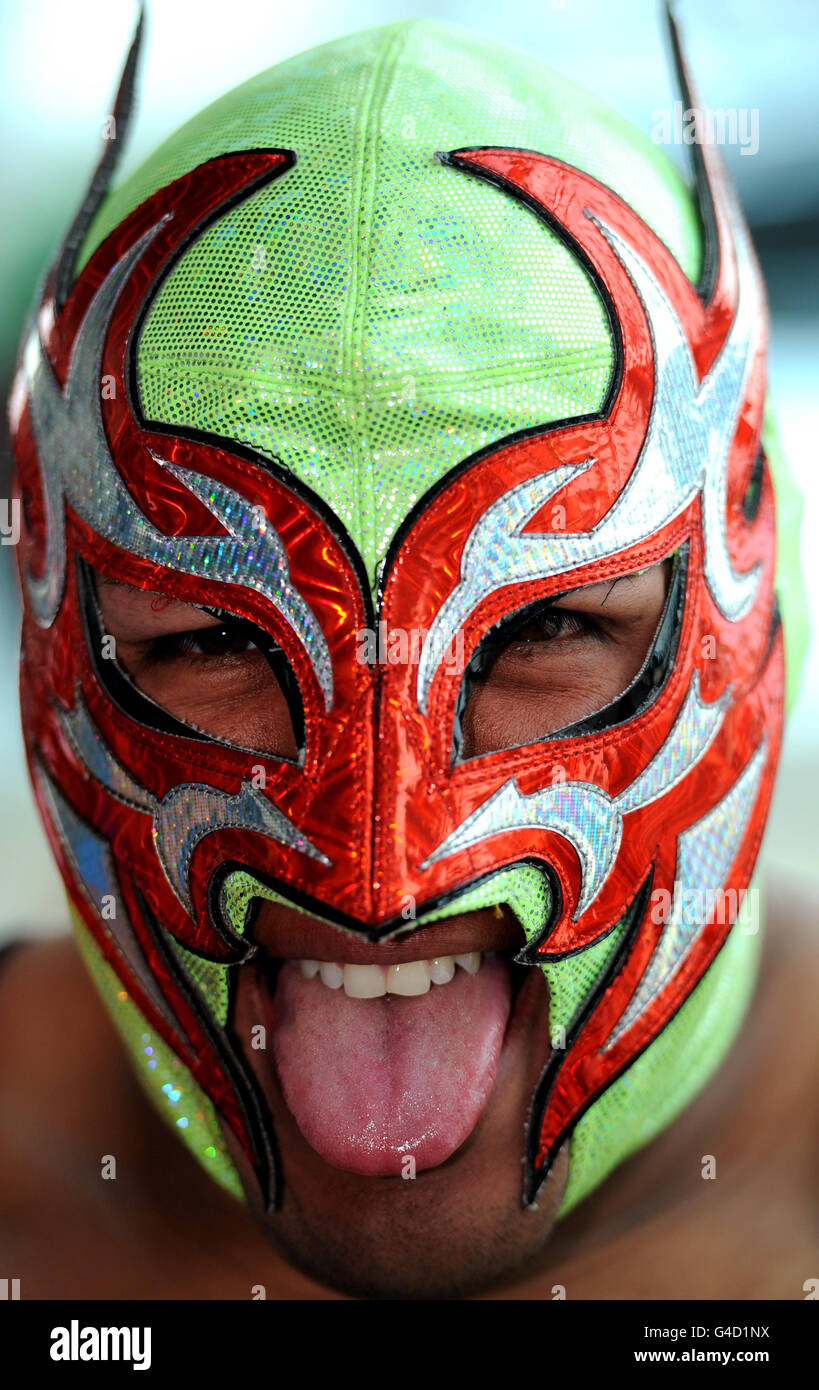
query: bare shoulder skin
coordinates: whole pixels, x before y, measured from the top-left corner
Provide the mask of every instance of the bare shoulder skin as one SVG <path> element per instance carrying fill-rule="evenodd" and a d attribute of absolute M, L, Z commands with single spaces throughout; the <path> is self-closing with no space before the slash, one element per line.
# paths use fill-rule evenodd
<path fill-rule="evenodd" d="M 253 1284 L 265 1283 L 269 1298 L 321 1298 L 331 1296 L 283 1264 L 268 1248 L 245 1209 L 213 1183 L 166 1128 L 142 1094 L 115 1031 L 95 993 L 72 940 L 62 939 L 17 951 L 0 977 L 0 1247 L 5 1262 L 20 1280 L 23 1298 L 250 1298 Z M 101 1178 L 102 1155 L 117 1158 L 117 1177 L 114 1181 Z"/>
<path fill-rule="evenodd" d="M 247 1210 L 217 1188 L 170 1133 L 143 1096 L 71 941 L 60 940 L 15 952 L 0 978 L 0 1256 L 26 1298 L 252 1298 L 254 1285 L 264 1285 L 268 1299 L 318 1300 L 340 1296 L 296 1271 L 267 1244 Z M 819 1274 L 817 1184 L 819 1039 L 815 1025 L 819 962 L 815 905 L 785 891 L 773 891 L 761 975 L 750 1016 L 717 1078 L 666 1133 L 627 1163 L 562 1223 L 517 1278 L 477 1296 L 495 1299 L 624 1299 L 802 1299 L 804 1281 Z M 100 1177 L 105 1154 L 117 1157 L 116 1181 Z M 716 1179 L 702 1179 L 702 1158 L 710 1153 L 716 1159 Z"/>

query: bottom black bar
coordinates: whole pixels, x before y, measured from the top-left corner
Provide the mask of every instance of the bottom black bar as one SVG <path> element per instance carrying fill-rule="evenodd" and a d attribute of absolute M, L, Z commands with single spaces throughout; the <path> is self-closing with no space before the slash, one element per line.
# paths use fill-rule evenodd
<path fill-rule="evenodd" d="M 368 1317 L 367 1340 L 359 1345 L 364 1371 L 387 1371 L 382 1334 L 397 1338 L 398 1362 L 391 1371 L 405 1383 L 415 1361 L 421 1375 L 446 1369 L 438 1354 L 455 1357 L 460 1371 L 490 1343 L 505 1366 L 504 1377 L 540 1366 L 552 1383 L 555 1373 L 586 1379 L 594 1370 L 631 1372 L 635 1384 L 669 1367 L 763 1368 L 779 1377 L 799 1364 L 811 1365 L 817 1346 L 817 1321 L 810 1294 L 800 1302 L 630 1303 L 547 1300 L 539 1313 L 529 1305 L 526 1313 L 502 1300 L 470 1300 L 484 1308 L 474 1329 L 467 1309 L 462 1314 L 446 1302 L 441 1341 L 431 1342 L 437 1313 L 425 1303 L 422 1323 L 416 1310 L 399 1311 L 396 1323 L 382 1305 L 376 1311 L 377 1327 L 363 1305 L 343 1308 L 347 1300 L 324 1300 L 320 1309 L 304 1307 L 313 1335 L 306 1341 L 296 1340 L 298 1313 L 293 1308 L 251 1299 L 244 1302 L 26 1302 L 8 1282 L 7 1301 L 0 1301 L 3 1361 L 39 1378 L 91 1378 L 124 1374 L 204 1376 L 211 1385 L 225 1372 L 235 1377 L 283 1370 L 280 1358 L 285 1349 L 291 1365 L 295 1350 L 305 1357 L 313 1378 L 323 1354 L 333 1368 L 352 1372 L 350 1332 L 358 1327 L 358 1316 Z M 373 1366 L 374 1333 L 381 1349 Z"/>

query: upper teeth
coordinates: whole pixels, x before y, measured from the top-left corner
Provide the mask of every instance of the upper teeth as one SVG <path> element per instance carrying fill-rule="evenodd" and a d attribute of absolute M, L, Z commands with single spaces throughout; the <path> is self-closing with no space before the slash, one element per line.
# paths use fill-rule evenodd
<path fill-rule="evenodd" d="M 380 997 L 386 994 L 413 996 L 428 993 L 431 984 L 442 985 L 452 980 L 458 964 L 471 975 L 477 974 L 482 962 L 482 952 L 470 952 L 454 956 L 444 956 L 428 960 L 417 960 L 387 967 L 379 964 L 342 964 L 304 959 L 298 962 L 302 975 L 308 979 L 318 976 L 327 987 L 334 990 L 342 987 L 349 997 L 365 999 Z"/>

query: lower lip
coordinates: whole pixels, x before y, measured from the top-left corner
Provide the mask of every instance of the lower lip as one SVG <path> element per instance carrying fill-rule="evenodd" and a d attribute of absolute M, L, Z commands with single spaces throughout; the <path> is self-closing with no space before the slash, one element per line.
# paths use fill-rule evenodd
<path fill-rule="evenodd" d="M 488 956 L 474 978 L 459 970 L 453 980 L 421 997 L 357 1000 L 327 989 L 318 979 L 304 980 L 293 963 L 283 963 L 272 990 L 267 977 L 258 978 L 257 1001 L 272 1039 L 278 1084 L 288 1110 L 305 1142 L 329 1166 L 368 1177 L 414 1176 L 415 1172 L 440 1166 L 466 1144 L 487 1109 L 502 1059 L 513 1037 L 518 998 L 513 1009 L 509 972 L 501 958 Z M 264 1054 L 255 1053 L 257 1067 Z"/>

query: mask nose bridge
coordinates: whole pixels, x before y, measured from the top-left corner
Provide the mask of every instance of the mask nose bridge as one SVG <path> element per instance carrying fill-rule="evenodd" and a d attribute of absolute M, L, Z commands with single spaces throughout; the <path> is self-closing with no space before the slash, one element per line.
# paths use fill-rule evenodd
<path fill-rule="evenodd" d="M 415 702 L 415 667 L 410 665 L 410 679 L 396 680 L 394 667 L 378 665 L 375 673 L 372 722 L 368 733 L 370 757 L 370 818 L 368 838 L 369 870 L 373 906 L 379 921 L 401 915 L 409 908 L 414 919 L 420 865 L 440 839 L 455 828 L 456 824 L 429 745 L 429 734 L 423 729 L 424 719 Z"/>

